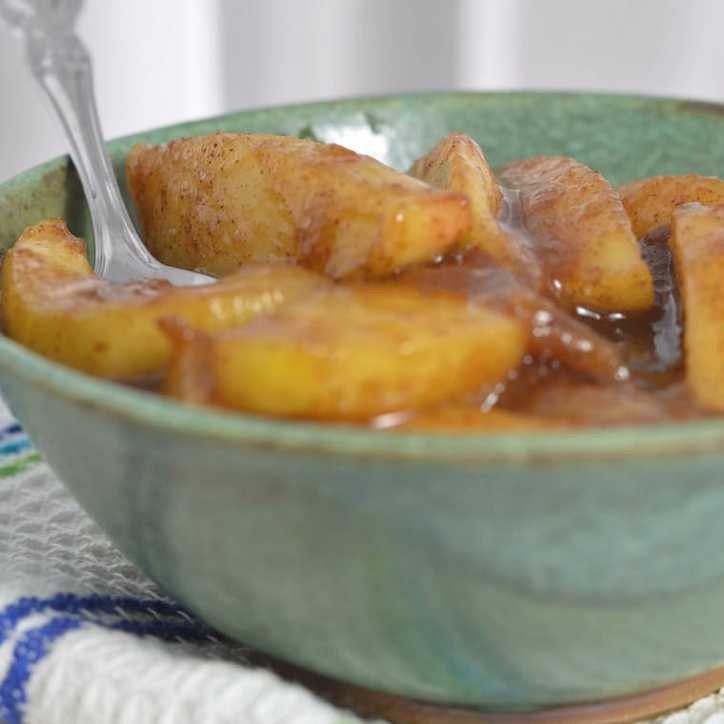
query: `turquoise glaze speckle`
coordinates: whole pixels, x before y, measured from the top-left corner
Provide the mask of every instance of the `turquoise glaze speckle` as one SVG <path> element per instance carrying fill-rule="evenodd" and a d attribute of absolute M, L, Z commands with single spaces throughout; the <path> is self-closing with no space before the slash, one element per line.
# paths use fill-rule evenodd
<path fill-rule="evenodd" d="M 586 432 L 465 436 L 379 433 L 343 427 L 273 421 L 183 407 L 170 401 L 96 380 L 59 367 L 0 337 L 0 385 L 37 445 L 80 501 L 124 551 L 171 594 L 226 633 L 270 653 L 342 679 L 424 699 L 492 708 L 521 709 L 609 697 L 655 687 L 724 663 L 724 421 Z M 353 146 L 403 169 L 450 130 L 467 131 L 481 143 L 493 165 L 539 153 L 572 154 L 618 183 L 656 173 L 696 172 L 719 175 L 724 171 L 724 108 L 659 99 L 527 93 L 521 94 L 438 94 L 342 101 L 236 114 L 150 132 L 110 144 L 118 172 L 133 141 L 155 142 L 222 129 L 298 134 Z M 0 186 L 0 248 L 7 248 L 26 225 L 52 215 L 66 216 L 74 232 L 89 238 L 90 225 L 77 178 L 60 158 Z"/>

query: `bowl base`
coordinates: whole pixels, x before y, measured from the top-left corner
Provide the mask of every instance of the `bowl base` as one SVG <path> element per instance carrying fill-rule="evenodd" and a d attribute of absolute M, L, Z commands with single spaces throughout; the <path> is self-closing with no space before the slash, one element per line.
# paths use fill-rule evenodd
<path fill-rule="evenodd" d="M 339 707 L 349 710 L 362 717 L 380 719 L 390 724 L 555 724 L 569 722 L 580 724 L 629 724 L 651 719 L 682 708 L 724 687 L 724 667 L 672 684 L 644 692 L 594 703 L 542 709 L 529 712 L 486 712 L 422 702 L 378 692 L 333 680 L 275 661 L 273 666 L 279 674 L 308 688 L 322 698 Z"/>

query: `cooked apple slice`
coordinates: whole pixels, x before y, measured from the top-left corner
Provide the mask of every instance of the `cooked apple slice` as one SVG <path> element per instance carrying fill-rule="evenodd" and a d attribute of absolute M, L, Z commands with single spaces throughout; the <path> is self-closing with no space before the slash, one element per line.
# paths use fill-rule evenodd
<path fill-rule="evenodd" d="M 432 259 L 447 250 L 471 225 L 468 199 L 461 194 L 441 191 L 346 148 L 295 138 L 256 134 L 219 134 L 183 139 L 160 146 L 134 146 L 126 165 L 128 184 L 142 221 L 145 243 L 158 258 L 168 264 L 225 276 L 250 262 L 293 261 L 336 278 L 351 276 L 383 277 L 411 263 Z"/>
<path fill-rule="evenodd" d="M 565 157 L 536 157 L 507 165 L 499 173 L 500 181 L 519 190 L 522 218 L 536 241 L 535 248 L 542 261 L 548 282 L 556 293 L 569 305 L 581 305 L 600 310 L 632 311 L 648 309 L 653 304 L 654 296 L 651 275 L 642 257 L 629 220 L 620 198 L 601 175 L 573 159 Z"/>
<path fill-rule="evenodd" d="M 520 362 L 529 334 L 521 321 L 443 293 L 425 295 L 415 289 L 401 285 L 369 284 L 334 288 L 275 311 L 236 329 L 205 337 L 172 333 L 177 349 L 166 389 L 172 394 L 200 401 L 199 390 L 212 389 L 211 402 L 257 413 L 322 419 L 349 420 L 367 419 L 391 411 L 420 409 L 470 393 L 483 385 L 496 382 Z M 184 380 L 181 367 L 201 377 L 198 385 Z"/>
<path fill-rule="evenodd" d="M 159 326 L 166 334 L 173 347 L 172 361 L 165 373 L 162 386 L 163 393 L 187 403 L 211 406 L 215 390 L 215 380 L 211 363 L 213 352 L 212 338 L 209 333 L 192 328 L 184 321 L 177 317 L 170 317 L 159 320 Z"/>
<path fill-rule="evenodd" d="M 613 386 L 589 385 L 563 380 L 551 380 L 534 388 L 524 408 L 518 412 L 540 418 L 564 419 L 577 426 L 602 426 L 653 423 L 685 417 L 690 413 L 690 406 L 678 405 L 674 394 L 670 400 L 642 390 L 630 384 Z"/>
<path fill-rule="evenodd" d="M 471 137 L 461 133 L 452 133 L 444 138 L 426 155 L 416 161 L 410 171 L 411 175 L 436 187 L 452 190 L 467 195 L 471 201 L 472 217 L 472 226 L 461 238 L 461 242 L 466 244 L 473 240 L 484 245 L 486 237 L 493 237 L 496 241 L 500 230 L 497 219 L 500 213 L 503 202 L 503 195 L 480 147 Z M 484 249 L 491 256 L 496 257 L 492 251 Z"/>
<path fill-rule="evenodd" d="M 684 347 L 686 384 L 697 403 L 706 409 L 724 412 L 724 206 L 708 207 L 698 204 L 678 206 L 674 212 L 670 242 L 673 254 L 675 271 L 681 294 L 684 316 Z"/>
<path fill-rule="evenodd" d="M 498 220 L 503 202 L 503 195 L 480 147 L 473 139 L 463 133 L 453 133 L 442 139 L 431 152 L 416 161 L 410 171 L 411 175 L 439 188 L 463 194 L 470 198 L 471 216 L 471 228 L 459 237 L 458 246 L 477 246 L 499 264 L 523 275 L 536 285 L 540 282 L 541 271 L 539 262 L 521 238 L 505 233 Z"/>
<path fill-rule="evenodd" d="M 616 345 L 558 307 L 552 302 L 526 287 L 518 276 L 505 269 L 490 265 L 480 265 L 481 260 L 467 254 L 468 260 L 458 264 L 444 264 L 410 269 L 400 276 L 402 280 L 416 285 L 423 290 L 442 290 L 459 295 L 471 304 L 480 304 L 504 313 L 517 316 L 532 332 L 528 348 L 530 353 L 541 359 L 559 361 L 567 367 L 595 381 L 608 383 L 621 381 L 628 378 L 628 371 Z"/>
<path fill-rule="evenodd" d="M 271 310 L 288 300 L 303 297 L 332 283 L 321 276 L 289 265 L 249 267 L 215 284 L 190 288 L 178 288 L 159 280 L 122 284 L 113 283 L 96 278 L 87 260 L 84 242 L 70 233 L 62 220 L 54 219 L 29 227 L 7 253 L 2 266 L 2 314 L 5 332 L 16 341 L 54 360 L 93 374 L 110 378 L 130 378 L 159 372 L 168 360 L 171 348 L 166 336 L 158 327 L 158 319 L 177 315 L 200 329 L 215 330 L 243 322 L 257 314 Z"/>
<path fill-rule="evenodd" d="M 714 177 L 695 175 L 682 175 L 678 176 L 657 176 L 632 182 L 618 189 L 625 208 L 631 220 L 634 232 L 639 239 L 657 228 L 671 224 L 673 212 L 679 205 L 695 202 L 707 205 L 724 205 L 724 180 Z"/>

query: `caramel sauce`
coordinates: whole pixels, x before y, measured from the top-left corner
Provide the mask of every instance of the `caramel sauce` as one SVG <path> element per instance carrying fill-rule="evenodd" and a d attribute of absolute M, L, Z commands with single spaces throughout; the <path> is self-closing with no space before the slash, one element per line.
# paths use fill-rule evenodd
<path fill-rule="evenodd" d="M 569 313 L 555 307 L 555 316 L 550 320 L 550 301 L 520 288 L 511 293 L 514 283 L 500 269 L 497 284 L 498 298 L 540 307 L 533 315 L 533 343 L 521 366 L 484 399 L 469 401 L 469 407 L 477 406 L 482 413 L 491 408 L 529 418 L 535 428 L 560 426 L 569 427 L 605 426 L 691 419 L 708 415 L 694 404 L 684 387 L 681 307 L 668 243 L 669 227 L 662 227 L 639 240 L 642 255 L 653 275 L 656 301 L 651 309 L 640 314 L 604 313 L 580 307 Z M 479 288 L 477 294 L 471 288 L 470 277 L 461 279 L 460 269 L 467 269 L 480 279 L 493 274 L 485 260 L 474 252 L 443 262 L 439 269 L 438 286 L 458 290 L 488 303 L 496 296 L 495 284 L 488 284 L 488 295 Z M 483 429 L 488 423 L 471 415 L 458 414 L 450 425 L 451 429 Z M 433 423 L 434 413 L 427 412 L 419 425 L 414 417 L 401 425 L 422 429 L 440 427 Z M 548 336 L 536 337 L 536 317 L 548 319 Z M 451 417 L 446 407 L 436 413 L 442 420 Z M 617 361 L 621 364 L 613 375 L 609 375 Z M 580 325 L 590 332 L 590 337 L 581 332 Z"/>
<path fill-rule="evenodd" d="M 436 410 L 391 412 L 369 421 L 370 428 L 382 430 L 409 429 L 460 432 L 493 432 L 606 426 L 691 419 L 707 415 L 691 401 L 683 382 L 682 326 L 681 309 L 668 243 L 669 228 L 664 226 L 639 240 L 642 255 L 651 270 L 655 288 L 655 303 L 651 309 L 640 314 L 603 313 L 581 307 L 566 311 L 557 305 L 555 289 L 535 290 L 530 281 L 496 265 L 478 249 L 469 249 L 402 272 L 392 283 L 411 283 L 432 292 L 443 290 L 466 296 L 473 303 L 482 303 L 527 320 L 531 329 L 530 351 L 520 366 L 493 388 L 482 388 L 467 400 L 456 400 Z M 515 211 L 514 199 L 507 195 L 504 216 L 506 234 L 520 234 L 520 243 L 531 243 Z M 161 392 L 161 379 L 157 377 L 122 382 L 146 391 Z"/>

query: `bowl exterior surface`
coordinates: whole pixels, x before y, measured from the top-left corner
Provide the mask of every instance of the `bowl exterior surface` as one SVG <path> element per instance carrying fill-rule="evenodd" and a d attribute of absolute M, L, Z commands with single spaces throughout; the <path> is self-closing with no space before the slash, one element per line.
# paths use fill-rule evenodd
<path fill-rule="evenodd" d="M 0 385 L 17 416 L 66 485 L 127 555 L 168 592 L 221 631 L 273 655 L 344 680 L 421 699 L 502 709 L 523 709 L 606 698 L 659 686 L 724 663 L 724 424 L 715 422 L 647 430 L 625 429 L 595 433 L 453 439 L 269 422 L 190 409 L 63 370 L 0 338 Z M 291 133 L 349 145 L 404 169 L 446 132 L 462 129 L 476 137 L 494 164 L 538 153 L 571 154 L 620 182 L 657 173 L 698 172 L 717 175 L 724 167 L 724 116 L 718 107 L 667 100 L 554 94 L 433 94 L 420 96 L 345 101 L 239 114 L 152 132 L 110 144 L 118 170 L 133 140 L 157 141 L 220 129 Z M 88 219 L 77 179 L 62 158 L 0 186 L 0 245 L 6 248 L 26 224 L 54 215 L 66 216 L 75 232 L 90 237 Z"/>

